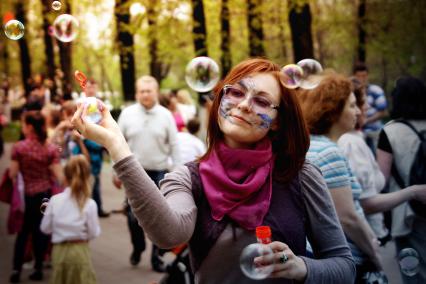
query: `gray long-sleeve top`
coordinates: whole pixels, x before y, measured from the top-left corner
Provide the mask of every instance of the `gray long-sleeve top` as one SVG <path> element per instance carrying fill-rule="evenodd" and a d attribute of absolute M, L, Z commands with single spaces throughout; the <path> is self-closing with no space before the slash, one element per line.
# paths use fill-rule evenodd
<path fill-rule="evenodd" d="M 197 210 L 191 189 L 191 178 L 189 170 L 186 166 L 182 166 L 166 176 L 160 184 L 160 192 L 133 155 L 131 155 L 117 162 L 114 166 L 115 171 L 124 185 L 129 202 L 136 217 L 150 239 L 161 248 L 170 248 L 189 241 L 194 231 L 197 215 Z M 315 259 L 301 256 L 307 267 L 307 275 L 304 283 L 353 283 L 355 275 L 355 265 L 336 214 L 334 206 L 326 185 L 320 171 L 307 161 L 301 171 L 300 176 L 305 206 L 307 211 L 307 236 L 313 248 Z M 256 241 L 254 233 L 241 228 L 236 228 L 236 242 L 229 224 L 214 245 L 196 273 L 195 278 L 197 283 L 279 283 L 279 279 L 268 279 L 261 281 L 250 280 L 241 273 L 239 266 L 239 256 L 245 246 Z"/>

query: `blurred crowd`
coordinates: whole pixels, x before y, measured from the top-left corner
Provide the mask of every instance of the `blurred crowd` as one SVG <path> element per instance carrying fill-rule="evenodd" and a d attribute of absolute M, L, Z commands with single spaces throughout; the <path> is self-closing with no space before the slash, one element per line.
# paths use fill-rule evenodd
<path fill-rule="evenodd" d="M 386 96 L 382 88 L 369 82 L 367 65 L 357 63 L 350 77 L 332 73 L 326 75 L 316 88 L 309 90 L 297 90 L 300 106 L 310 132 L 310 146 L 306 157 L 321 171 L 331 195 L 337 215 L 357 267 L 357 283 L 367 283 L 373 276 L 386 283 L 379 246 L 384 246 L 391 240 L 395 242 L 398 254 L 411 248 L 419 263 L 414 274 L 401 272 L 404 283 L 426 283 L 426 204 L 426 186 L 422 180 L 411 181 L 412 167 L 426 130 L 426 86 L 420 79 L 409 76 L 398 78 L 391 93 Z M 97 282 L 90 258 L 82 255 L 89 254 L 86 242 L 101 234 L 98 218 L 108 217 L 110 213 L 102 205 L 102 165 L 109 155 L 103 146 L 80 135 L 73 127 L 71 120 L 79 103 L 86 97 L 97 97 L 107 109 L 112 107 L 98 89 L 98 83 L 90 78 L 83 93 L 64 97 L 59 72 L 53 80 L 37 76 L 32 79 L 30 93 L 11 85 L 9 78 L 3 78 L 0 88 L 0 131 L 20 113 L 21 137 L 13 146 L 8 176 L 15 182 L 21 176 L 24 186 L 22 196 L 25 204 L 20 223 L 13 226 L 11 233 L 18 233 L 14 250 L 13 269 L 10 281 L 17 284 L 20 280 L 26 245 L 28 241 L 32 242 L 34 260 L 34 271 L 29 277 L 34 280 L 43 280 L 43 261 L 52 259 L 56 267 L 67 266 L 61 258 L 65 255 L 64 245 L 77 245 L 82 254 L 74 264 L 85 263 L 85 283 Z M 207 96 L 200 105 L 187 89 L 161 91 L 157 80 L 150 76 L 143 76 L 136 81 L 135 103 L 122 109 L 116 120 L 132 152 L 154 183 L 158 185 L 167 173 L 204 155 L 206 151 L 206 132 L 212 100 Z M 144 231 L 138 223 L 126 198 L 123 202 L 123 212 L 126 216 L 133 250 L 130 259 L 131 265 L 138 265 L 146 248 Z M 153 244 L 151 256 L 152 269 L 161 272 L 167 271 L 163 258 L 165 251 Z M 77 200 L 76 206 L 67 208 L 69 218 L 59 218 L 65 224 L 58 224 L 53 218 L 66 214 L 54 205 L 65 206 L 67 200 Z M 44 198 L 52 199 L 44 216 L 39 210 Z M 58 284 L 67 270 L 61 268 L 52 276 Z M 112 182 L 117 189 L 122 187 L 120 179 L 115 175 Z M 76 176 L 84 180 L 76 186 Z M 4 152 L 1 141 L 0 155 Z M 88 232 L 81 227 L 88 226 Z M 307 249 L 314 256 L 316 252 Z M 20 203 L 10 205 L 19 207 Z"/>

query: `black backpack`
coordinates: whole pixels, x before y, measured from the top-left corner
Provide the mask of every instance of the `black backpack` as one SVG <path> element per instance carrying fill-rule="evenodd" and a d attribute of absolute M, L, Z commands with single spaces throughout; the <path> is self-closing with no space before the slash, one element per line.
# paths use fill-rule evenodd
<path fill-rule="evenodd" d="M 394 165 L 393 164 L 392 173 L 395 180 L 400 187 L 402 189 L 408 186 L 418 184 L 426 184 L 426 140 L 423 132 L 419 133 L 412 124 L 405 120 L 396 120 L 395 122 L 402 123 L 411 128 L 416 134 L 420 141 L 420 144 L 418 148 L 413 162 L 410 168 L 408 184 L 405 184 Z M 416 200 L 410 200 L 409 203 L 413 211 L 419 216 L 426 218 L 426 205 Z"/>

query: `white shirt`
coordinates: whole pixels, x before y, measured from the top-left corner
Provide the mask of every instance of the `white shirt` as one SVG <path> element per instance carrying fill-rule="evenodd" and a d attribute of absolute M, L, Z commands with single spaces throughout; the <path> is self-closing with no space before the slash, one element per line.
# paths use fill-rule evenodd
<path fill-rule="evenodd" d="M 99 223 L 97 206 L 94 200 L 89 198 L 81 212 L 76 201 L 71 195 L 71 188 L 66 188 L 62 193 L 52 196 L 47 207 L 40 226 L 41 231 L 46 234 L 52 234 L 52 243 L 60 243 L 65 241 L 78 240 L 90 240 L 100 235 L 101 230 Z"/>
<path fill-rule="evenodd" d="M 206 148 L 203 142 L 198 138 L 191 134 L 187 132 L 179 132 L 177 135 L 179 150 L 181 154 L 182 163 L 184 164 L 188 162 L 192 161 L 201 156 L 206 152 Z"/>
<path fill-rule="evenodd" d="M 358 131 L 352 131 L 342 135 L 338 141 L 338 145 L 341 149 L 348 160 L 353 172 L 362 188 L 362 193 L 360 197 L 361 200 L 375 195 L 381 192 L 385 185 L 385 178 L 378 165 L 371 151 L 365 141 L 362 132 Z M 381 213 L 366 215 L 367 220 L 378 238 L 386 236 L 388 232 L 383 223 L 383 214 Z"/>
<path fill-rule="evenodd" d="M 118 124 L 126 140 L 129 145 L 130 149 L 144 169 L 149 170 L 166 170 L 168 167 L 168 158 L 171 157 L 173 161 L 173 166 L 181 164 L 180 155 L 176 136 L 177 130 L 175 121 L 170 111 L 162 106 L 157 104 L 150 109 L 146 109 L 140 103 L 136 103 L 122 110 L 118 120 Z"/>

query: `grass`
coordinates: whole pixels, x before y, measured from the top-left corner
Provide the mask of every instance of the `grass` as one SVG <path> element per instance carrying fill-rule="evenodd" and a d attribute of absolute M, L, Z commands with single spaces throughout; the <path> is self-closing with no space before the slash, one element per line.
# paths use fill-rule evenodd
<path fill-rule="evenodd" d="M 18 121 L 13 121 L 3 128 L 2 132 L 2 136 L 5 142 L 15 142 L 19 140 L 20 134 L 20 122 Z"/>

